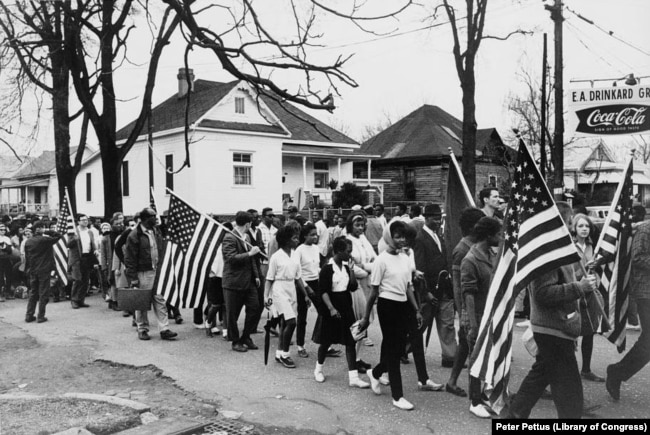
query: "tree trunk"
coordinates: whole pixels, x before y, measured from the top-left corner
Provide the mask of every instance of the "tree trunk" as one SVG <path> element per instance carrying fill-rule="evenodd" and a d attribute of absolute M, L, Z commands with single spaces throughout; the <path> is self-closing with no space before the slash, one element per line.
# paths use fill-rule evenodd
<path fill-rule="evenodd" d="M 76 202 L 75 187 L 76 173 L 70 161 L 70 129 L 69 106 L 69 80 L 68 69 L 63 54 L 51 51 L 50 56 L 52 67 L 52 94 L 55 154 L 55 163 L 58 185 L 59 209 L 63 203 L 66 187 L 68 190 L 72 210 L 76 211 Z"/>
<path fill-rule="evenodd" d="M 123 212 L 123 202 L 121 184 L 121 167 L 122 161 L 121 150 L 116 147 L 114 137 L 114 128 L 112 134 L 108 133 L 99 141 L 102 169 L 103 188 L 104 200 L 104 217 L 109 220 L 115 211 Z"/>
<path fill-rule="evenodd" d="M 463 144 L 462 155 L 462 171 L 471 194 L 474 196 L 476 192 L 476 170 L 475 172 L 476 139 L 477 125 L 475 115 L 475 87 L 474 64 L 473 57 L 468 55 L 466 61 L 466 65 L 461 86 L 462 90 L 463 116 L 463 133 L 462 140 Z"/>

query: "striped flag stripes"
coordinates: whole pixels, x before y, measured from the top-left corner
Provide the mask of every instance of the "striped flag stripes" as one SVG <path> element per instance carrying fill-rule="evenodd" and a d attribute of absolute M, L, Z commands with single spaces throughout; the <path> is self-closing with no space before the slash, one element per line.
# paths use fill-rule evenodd
<path fill-rule="evenodd" d="M 205 297 L 203 290 L 205 281 L 208 277 L 210 268 L 216 256 L 217 243 L 223 228 L 220 224 L 195 210 L 170 191 L 170 204 L 167 224 L 168 230 L 161 266 L 157 272 L 154 284 L 157 293 L 163 296 L 168 303 L 185 308 L 197 308 L 201 306 Z"/>
<path fill-rule="evenodd" d="M 66 234 L 75 229 L 75 223 L 73 214 L 70 205 L 67 188 L 66 188 L 63 202 L 60 207 L 56 230 L 61 236 L 60 240 L 53 246 L 53 252 L 56 272 L 60 279 L 64 285 L 68 285 L 68 276 L 67 272 L 68 268 L 68 251 Z"/>
<path fill-rule="evenodd" d="M 485 382 L 485 390 L 491 406 L 497 413 L 504 407 L 510 373 L 512 350 L 512 333 L 514 320 L 515 302 L 518 293 L 535 278 L 561 266 L 580 261 L 578 252 L 543 179 L 524 143 L 520 140 L 517 162 L 508 210 L 504 219 L 505 241 L 489 291 L 487 302 L 472 356 L 474 361 L 470 369 L 470 374 Z"/>
<path fill-rule="evenodd" d="M 599 289 L 604 297 L 605 305 L 604 309 L 611 329 L 606 335 L 610 341 L 616 345 L 619 352 L 625 351 L 626 339 L 627 312 L 629 301 L 629 283 L 631 267 L 632 230 L 633 166 L 632 159 L 630 159 L 625 172 L 624 178 L 618 187 L 610 210 L 602 230 L 600 238 L 595 251 L 595 259 L 603 258 L 608 262 L 599 266 L 596 270 L 600 280 Z"/>

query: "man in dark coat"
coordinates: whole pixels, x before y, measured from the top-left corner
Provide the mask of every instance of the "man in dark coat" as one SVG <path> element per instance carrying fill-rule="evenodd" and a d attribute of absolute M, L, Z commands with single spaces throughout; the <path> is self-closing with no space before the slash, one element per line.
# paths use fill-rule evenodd
<path fill-rule="evenodd" d="M 440 206 L 436 204 L 427 204 L 424 210 L 425 223 L 416 238 L 414 248 L 416 269 L 424 273 L 427 288 L 439 302 L 438 307 L 434 312 L 437 330 L 442 351 L 442 365 L 449 368 L 453 366 L 457 346 L 454 322 L 454 299 L 447 259 L 446 251 L 443 240 L 437 233 L 441 223 L 442 213 Z M 430 322 L 429 318 L 425 319 L 425 323 Z"/>
<path fill-rule="evenodd" d="M 50 280 L 51 272 L 55 269 L 53 247 L 57 242 L 60 237 L 49 237 L 44 235 L 44 224 L 40 221 L 36 221 L 32 228 L 34 236 L 25 242 L 25 272 L 28 274 L 30 282 L 30 292 L 25 321 L 32 322 L 35 320 L 40 324 L 48 320 L 45 316 L 46 306 L 49 300 L 50 288 Z M 36 308 L 38 302 L 38 317 L 34 316 Z"/>
<path fill-rule="evenodd" d="M 252 220 L 251 214 L 245 211 L 238 211 L 235 218 L 235 227 L 233 232 L 225 235 L 223 241 L 222 246 L 224 265 L 222 283 L 226 308 L 226 316 L 228 335 L 232 340 L 232 350 L 240 352 L 257 349 L 250 336 L 256 329 L 256 325 L 260 309 L 257 290 L 261 284 L 258 267 L 254 257 L 261 252 L 258 246 L 251 246 L 250 232 L 249 231 Z M 243 331 L 240 338 L 237 322 L 241 309 L 246 306 L 246 317 Z"/>

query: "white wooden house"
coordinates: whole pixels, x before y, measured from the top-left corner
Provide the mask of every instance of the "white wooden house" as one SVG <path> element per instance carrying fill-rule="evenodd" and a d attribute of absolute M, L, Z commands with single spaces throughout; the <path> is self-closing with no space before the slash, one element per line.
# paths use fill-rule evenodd
<path fill-rule="evenodd" d="M 326 203 L 331 200 L 330 180 L 334 179 L 342 183 L 353 179 L 352 162 L 360 160 L 367 161 L 377 156 L 358 153 L 359 143 L 288 103 L 281 105 L 269 97 L 259 97 L 247 83 L 237 81 L 225 83 L 194 79 L 191 69 L 191 103 L 188 116 L 190 143 L 190 166 L 179 171 L 186 157 L 184 133 L 187 85 L 183 68 L 178 74 L 178 92 L 152 109 L 152 156 L 155 199 L 159 209 L 164 211 L 168 206 L 167 187 L 201 211 L 219 214 L 232 214 L 239 210 L 268 207 L 280 211 L 288 198 L 294 198 L 299 188 Z M 124 160 L 122 179 L 114 181 L 122 183 L 124 212 L 130 214 L 149 205 L 149 149 L 148 132 L 146 127 Z M 99 216 L 104 214 L 103 190 L 99 152 L 85 161 L 77 179 L 77 209 L 87 214 Z M 132 129 L 132 122 L 117 132 L 118 144 L 123 143 Z"/>

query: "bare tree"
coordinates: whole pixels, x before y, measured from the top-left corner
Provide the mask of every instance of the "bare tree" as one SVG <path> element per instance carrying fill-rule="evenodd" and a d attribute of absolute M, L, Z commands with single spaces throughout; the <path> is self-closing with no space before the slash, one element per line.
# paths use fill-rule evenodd
<path fill-rule="evenodd" d="M 62 199 L 65 189 L 69 190 L 73 208 L 75 199 L 75 179 L 80 167 L 85 145 L 87 126 L 87 119 L 83 119 L 80 140 L 74 164 L 70 160 L 70 123 L 82 113 L 69 115 L 69 72 L 64 45 L 64 40 L 67 33 L 65 16 L 63 12 L 70 4 L 70 0 L 51 2 L 38 2 L 16 1 L 10 6 L 0 1 L 0 31 L 2 31 L 1 52 L 3 63 L 16 71 L 12 79 L 14 90 L 5 106 L 5 111 L 17 113 L 16 121 L 22 121 L 21 109 L 24 95 L 30 88 L 37 87 L 34 91 L 39 110 L 42 103 L 42 92 L 51 95 L 54 132 L 56 170 L 59 183 L 59 199 Z M 38 128 L 38 122 L 34 122 L 34 133 Z"/>
<path fill-rule="evenodd" d="M 136 12 L 133 0 L 118 2 L 111 0 L 77 0 L 77 8 L 67 7 L 65 11 L 70 29 L 70 37 L 66 38 L 65 44 L 67 59 L 76 95 L 97 136 L 102 164 L 104 203 L 104 214 L 107 218 L 117 211 L 122 211 L 122 188 L 120 183 L 121 167 L 124 158 L 134 144 L 150 114 L 151 102 L 159 60 L 163 50 L 180 23 L 179 17 L 168 7 L 157 26 L 158 31 L 151 51 L 141 110 L 132 131 L 124 144 L 118 147 L 116 143 L 116 97 L 113 71 L 125 60 L 128 38 L 135 26 L 134 22 L 127 25 L 127 18 Z M 148 13 L 146 19 L 153 19 Z"/>
<path fill-rule="evenodd" d="M 463 133 L 462 172 L 473 195 L 476 185 L 475 163 L 476 151 L 476 140 L 477 124 L 475 115 L 476 109 L 475 99 L 476 85 L 475 66 L 476 56 L 482 41 L 488 39 L 507 40 L 511 35 L 531 33 L 519 29 L 512 31 L 504 36 L 492 36 L 484 34 L 484 30 L 487 11 L 488 0 L 463 0 L 458 2 L 464 5 L 465 17 L 457 17 L 457 9 L 451 5 L 451 0 L 443 0 L 442 4 L 435 8 L 433 18 L 436 19 L 438 8 L 443 8 L 447 15 L 453 36 L 453 52 L 455 60 L 455 64 L 462 91 L 463 115 Z M 465 40 L 461 41 L 460 27 L 463 19 Z"/>

